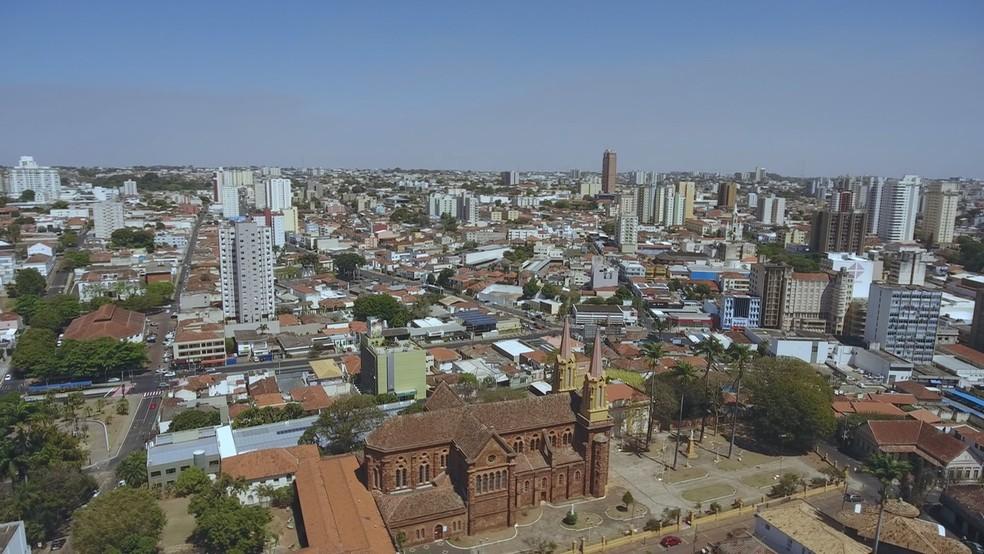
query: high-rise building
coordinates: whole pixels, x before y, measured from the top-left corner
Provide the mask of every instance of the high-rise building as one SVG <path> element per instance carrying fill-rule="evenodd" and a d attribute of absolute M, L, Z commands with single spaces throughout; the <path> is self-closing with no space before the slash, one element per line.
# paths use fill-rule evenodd
<path fill-rule="evenodd" d="M 124 196 L 138 196 L 138 189 L 137 182 L 131 179 L 123 181 L 122 192 Z"/>
<path fill-rule="evenodd" d="M 754 175 L 754 179 L 756 183 L 763 183 L 766 179 L 766 168 L 756 167 Z"/>
<path fill-rule="evenodd" d="M 99 239 L 107 240 L 110 239 L 113 232 L 124 227 L 124 211 L 123 204 L 119 202 L 97 202 L 92 206 L 94 236 Z"/>
<path fill-rule="evenodd" d="M 282 211 L 284 218 L 284 229 L 286 233 L 297 233 L 299 225 L 298 210 L 295 206 Z"/>
<path fill-rule="evenodd" d="M 623 192 L 618 196 L 619 206 L 619 214 L 633 215 L 637 215 L 637 197 L 636 190 L 632 189 L 623 189 Z"/>
<path fill-rule="evenodd" d="M 737 183 L 731 182 L 721 183 L 718 188 L 718 192 L 717 207 L 728 210 L 734 210 L 737 204 L 737 199 L 738 187 Z"/>
<path fill-rule="evenodd" d="M 29 190 L 34 193 L 34 201 L 38 203 L 47 203 L 57 201 L 61 193 L 61 183 L 58 169 L 38 165 L 32 156 L 21 156 L 17 165 L 9 170 L 8 196 L 15 198 L 21 196 L 24 192 Z"/>
<path fill-rule="evenodd" d="M 592 197 L 596 196 L 602 192 L 601 178 L 596 175 L 588 175 L 579 182 L 579 193 L 581 197 L 587 196 Z"/>
<path fill-rule="evenodd" d="M 240 188 L 236 186 L 224 185 L 219 189 L 222 208 L 222 215 L 224 219 L 238 218 L 243 212 Z"/>
<path fill-rule="evenodd" d="M 842 189 L 833 191 L 829 203 L 829 208 L 831 211 L 842 212 L 852 211 L 855 207 L 855 191 Z"/>
<path fill-rule="evenodd" d="M 214 199 L 217 203 L 222 201 L 222 187 L 233 187 L 237 188 L 246 187 L 252 187 L 254 184 L 254 176 L 252 171 L 247 169 L 243 170 L 235 169 L 231 169 L 227 170 L 220 167 L 215 173 L 214 181 L 215 191 L 215 197 Z"/>
<path fill-rule="evenodd" d="M 254 219 L 259 225 L 270 228 L 272 243 L 274 247 L 282 248 L 286 242 L 286 219 L 283 213 L 279 212 L 273 212 L 267 208 L 261 215 Z"/>
<path fill-rule="evenodd" d="M 653 224 L 656 220 L 657 213 L 662 211 L 656 209 L 656 185 L 645 185 L 637 188 L 637 198 L 636 202 L 637 210 L 637 215 L 641 224 Z"/>
<path fill-rule="evenodd" d="M 431 193 L 428 197 L 428 215 L 432 218 L 439 218 L 446 214 L 455 217 L 457 216 L 457 198 L 453 195 L 441 193 Z"/>
<path fill-rule="evenodd" d="M 251 221 L 240 220 L 223 224 L 220 228 L 219 233 L 221 286 L 224 318 L 241 323 L 255 323 L 276 318 L 275 309 L 274 280 L 273 270 L 274 264 L 272 229 Z"/>
<path fill-rule="evenodd" d="M 579 169 L 571 169 L 568 173 L 568 177 L 573 180 L 577 180 L 581 178 L 581 170 Z"/>
<path fill-rule="evenodd" d="M 786 205 L 785 198 L 772 196 L 758 198 L 758 217 L 760 222 L 765 225 L 770 225 L 781 226 L 785 225 L 786 215 Z"/>
<path fill-rule="evenodd" d="M 659 210 L 656 221 L 666 226 L 683 226 L 685 222 L 685 196 L 678 194 L 676 188 L 670 185 L 661 185 L 657 187 L 656 200 L 656 209 Z"/>
<path fill-rule="evenodd" d="M 813 224 L 811 230 L 811 240 L 810 247 L 812 251 L 821 253 L 836 252 L 849 252 L 860 254 L 864 251 L 864 241 L 867 229 L 867 213 L 863 211 L 850 209 L 843 211 L 834 211 L 827 208 L 816 212 L 813 217 Z"/>
<path fill-rule="evenodd" d="M 633 213 L 629 214 L 619 215 L 617 219 L 617 243 L 622 253 L 636 253 L 638 245 L 638 217 Z"/>
<path fill-rule="evenodd" d="M 255 194 L 255 206 L 259 210 L 269 209 L 273 211 L 281 211 L 292 207 L 292 193 L 291 180 L 284 178 L 270 178 L 256 183 L 254 188 Z"/>
<path fill-rule="evenodd" d="M 878 237 L 886 242 L 909 242 L 913 240 L 916 218 L 918 210 L 921 181 L 920 177 L 912 175 L 907 175 L 901 180 L 897 181 L 891 180 L 887 181 L 883 187 L 879 213 Z"/>
<path fill-rule="evenodd" d="M 927 251 L 917 245 L 909 244 L 891 243 L 881 253 L 883 262 L 884 278 L 888 284 L 921 286 L 925 284 L 926 266 L 930 261 Z"/>
<path fill-rule="evenodd" d="M 874 283 L 870 289 L 864 337 L 870 348 L 883 350 L 915 364 L 931 364 L 935 348 L 941 303 L 941 291 L 917 286 L 908 286 Z"/>
<path fill-rule="evenodd" d="M 516 171 L 504 171 L 500 173 L 500 178 L 502 186 L 510 187 L 519 184 L 519 173 Z"/>
<path fill-rule="evenodd" d="M 462 195 L 457 198 L 457 218 L 461 221 L 470 224 L 474 224 L 478 222 L 479 218 L 479 204 L 478 199 L 470 195 Z"/>
<path fill-rule="evenodd" d="M 604 151 L 602 166 L 602 191 L 606 194 L 614 194 L 618 186 L 617 177 L 617 158 L 615 150 L 609 150 Z"/>
<path fill-rule="evenodd" d="M 864 177 L 863 181 L 867 186 L 867 199 L 865 208 L 868 214 L 867 221 L 869 234 L 877 234 L 880 224 L 882 198 L 885 180 L 881 177 Z"/>
<path fill-rule="evenodd" d="M 752 264 L 749 282 L 750 292 L 760 298 L 760 324 L 762 328 L 782 329 L 785 300 L 784 295 L 786 288 L 785 282 L 792 277 L 792 268 L 782 263 L 766 263 Z"/>
<path fill-rule="evenodd" d="M 942 245 L 951 244 L 954 239 L 954 229 L 960 195 L 957 185 L 953 183 L 933 183 L 928 188 L 925 199 L 925 209 L 923 223 L 925 236 L 929 245 Z"/>
<path fill-rule="evenodd" d="M 683 221 L 694 218 L 694 207 L 696 196 L 696 184 L 692 181 L 681 181 L 676 183 L 675 189 L 677 195 L 683 200 Z"/>
<path fill-rule="evenodd" d="M 722 295 L 717 301 L 721 329 L 728 330 L 735 328 L 755 328 L 760 326 L 760 317 L 761 301 L 760 297 L 740 293 L 732 292 Z"/>

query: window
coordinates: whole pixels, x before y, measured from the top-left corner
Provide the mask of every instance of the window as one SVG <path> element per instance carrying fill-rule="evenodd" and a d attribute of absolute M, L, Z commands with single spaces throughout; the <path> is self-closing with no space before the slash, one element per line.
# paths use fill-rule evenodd
<path fill-rule="evenodd" d="M 559 474 L 557 477 L 558 486 L 559 485 L 563 485 L 564 483 L 564 476 L 563 474 Z"/>
<path fill-rule="evenodd" d="M 518 453 L 524 451 L 524 443 L 522 438 L 520 437 L 519 437 L 514 440 L 513 446 L 513 450 Z"/>
<path fill-rule="evenodd" d="M 151 477 L 157 477 L 161 476 L 161 472 L 159 471 L 154 471 L 152 472 L 151 473 Z"/>
<path fill-rule="evenodd" d="M 447 450 L 443 450 L 440 454 L 439 459 L 441 468 L 447 468 L 448 456 L 448 452 Z"/>
<path fill-rule="evenodd" d="M 574 474 L 574 481 L 580 481 L 581 475 L 580 471 L 578 469 Z"/>
<path fill-rule="evenodd" d="M 180 471 L 182 471 L 182 472 L 188 469 L 189 469 L 190 466 L 189 466 L 185 465 L 187 466 L 182 466 L 180 467 Z"/>
<path fill-rule="evenodd" d="M 419 466 L 419 478 L 418 480 L 421 484 L 430 480 L 430 476 L 429 465 L 426 463 L 424 463 Z"/>
<path fill-rule="evenodd" d="M 499 490 L 502 488 L 503 482 L 503 472 L 500 471 L 495 473 L 495 490 Z"/>
<path fill-rule="evenodd" d="M 175 468 L 169 468 L 167 469 L 166 469 L 165 473 L 169 475 L 177 473 Z"/>
<path fill-rule="evenodd" d="M 379 468 L 372 468 L 372 483 L 374 488 L 380 488 L 380 472 Z"/>
<path fill-rule="evenodd" d="M 407 476 L 407 469 L 402 466 L 396 468 L 395 475 L 395 486 L 399 488 L 408 487 Z"/>
<path fill-rule="evenodd" d="M 524 482 L 524 486 L 523 488 L 524 492 L 529 492 L 530 488 L 530 482 L 529 480 L 525 480 Z"/>

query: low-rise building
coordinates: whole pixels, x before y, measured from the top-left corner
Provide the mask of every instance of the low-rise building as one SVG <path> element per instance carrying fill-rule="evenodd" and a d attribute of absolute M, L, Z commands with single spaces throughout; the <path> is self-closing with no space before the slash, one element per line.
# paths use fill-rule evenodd
<path fill-rule="evenodd" d="M 241 479 L 245 482 L 245 488 L 235 493 L 242 505 L 269 505 L 270 498 L 263 495 L 264 488 L 277 489 L 293 485 L 297 470 L 302 462 L 309 459 L 317 460 L 320 456 L 317 445 L 299 445 L 291 447 L 260 450 L 228 457 L 221 462 L 222 472 L 234 478 Z"/>
<path fill-rule="evenodd" d="M 798 499 L 754 514 L 755 526 L 755 536 L 776 552 L 808 552 L 814 554 L 868 554 L 871 549 L 833 528 L 825 523 L 816 509 L 805 501 Z"/>
<path fill-rule="evenodd" d="M 922 421 L 911 420 L 870 420 L 860 427 L 856 435 L 854 445 L 856 450 L 866 457 L 879 452 L 911 459 L 918 458 L 928 465 L 942 471 L 949 483 L 976 482 L 981 478 L 984 460 L 977 452 L 964 442 Z"/>
<path fill-rule="evenodd" d="M 94 311 L 74 319 L 65 330 L 63 339 L 85 341 L 106 338 L 137 343 L 142 343 L 144 339 L 145 322 L 146 318 L 143 314 L 125 309 L 113 304 L 104 304 Z"/>

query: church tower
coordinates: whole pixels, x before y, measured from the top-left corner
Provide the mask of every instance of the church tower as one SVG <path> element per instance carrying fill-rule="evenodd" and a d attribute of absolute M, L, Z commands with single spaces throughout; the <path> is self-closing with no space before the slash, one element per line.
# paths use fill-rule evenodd
<path fill-rule="evenodd" d="M 577 363 L 572 348 L 572 340 L 570 332 L 570 323 L 569 319 L 565 319 L 560 347 L 556 359 L 552 381 L 552 392 L 556 393 L 576 391 L 578 386 L 577 379 Z"/>
<path fill-rule="evenodd" d="M 596 333 L 590 369 L 584 377 L 581 395 L 580 410 L 580 415 L 589 425 L 609 421 L 609 416 L 607 404 L 605 374 L 602 364 L 602 355 L 601 330 Z"/>

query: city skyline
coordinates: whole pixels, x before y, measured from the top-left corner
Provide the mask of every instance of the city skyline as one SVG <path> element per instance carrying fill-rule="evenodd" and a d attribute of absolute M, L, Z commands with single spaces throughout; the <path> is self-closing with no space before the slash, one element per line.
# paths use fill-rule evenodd
<path fill-rule="evenodd" d="M 255 4 L 197 6 L 189 18 L 190 4 L 148 7 L 115 2 L 50 8 L 45 1 L 7 8 L 8 30 L 0 39 L 0 49 L 8 53 L 4 83 L 0 86 L 1 164 L 13 164 L 20 155 L 32 155 L 49 165 L 193 164 L 200 166 L 272 165 L 365 168 L 400 167 L 476 170 L 594 168 L 606 146 L 618 150 L 621 169 L 734 171 L 761 166 L 788 176 L 917 174 L 932 178 L 984 176 L 982 126 L 984 109 L 974 96 L 984 83 L 984 41 L 978 32 L 984 6 L 975 2 L 949 3 L 941 7 L 914 3 L 709 4 L 700 8 L 626 3 L 613 10 L 594 10 L 592 5 L 464 7 L 456 5 L 305 6 L 303 14 Z M 28 23 L 41 20 L 59 40 L 36 40 Z"/>

